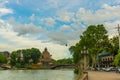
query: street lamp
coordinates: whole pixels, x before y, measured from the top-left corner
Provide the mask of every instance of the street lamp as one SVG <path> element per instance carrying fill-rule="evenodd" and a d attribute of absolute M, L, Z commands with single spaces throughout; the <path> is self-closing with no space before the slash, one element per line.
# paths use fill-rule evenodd
<path fill-rule="evenodd" d="M 81 54 L 83 55 L 84 59 L 84 71 L 86 69 L 88 64 L 87 59 L 88 51 L 86 47 L 84 46 L 83 50 L 81 50 Z"/>
<path fill-rule="evenodd" d="M 118 30 L 119 42 L 119 50 L 120 48 L 120 27 L 118 23 Z"/>

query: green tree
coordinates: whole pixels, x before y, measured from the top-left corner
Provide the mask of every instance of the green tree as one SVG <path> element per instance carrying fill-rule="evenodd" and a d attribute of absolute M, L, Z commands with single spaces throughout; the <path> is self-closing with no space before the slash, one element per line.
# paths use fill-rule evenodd
<path fill-rule="evenodd" d="M 81 47 L 78 42 L 75 46 L 71 46 L 69 49 L 69 50 L 73 56 L 73 60 L 75 64 L 79 64 L 79 62 L 81 58 L 80 49 L 81 51 Z"/>
<path fill-rule="evenodd" d="M 38 63 L 38 62 L 40 58 L 41 52 L 40 53 L 39 49 L 33 48 L 31 48 L 31 59 L 32 59 L 34 64 Z"/>
<path fill-rule="evenodd" d="M 16 51 L 13 51 L 10 56 L 11 58 L 10 62 L 11 66 L 15 66 L 17 61 L 16 62 L 17 54 L 16 56 Z"/>
<path fill-rule="evenodd" d="M 109 43 L 110 45 L 108 38 L 107 31 L 104 26 L 105 25 L 92 25 L 88 26 L 88 27 L 83 33 L 80 37 L 80 41 L 74 46 L 72 46 L 68 49 L 73 53 L 73 58 L 75 62 L 79 62 L 80 58 L 82 59 L 81 50 L 83 50 L 84 46 L 88 49 L 89 53 L 89 58 L 91 62 L 88 63 L 91 63 L 92 61 L 92 66 L 93 64 L 95 68 L 97 64 L 96 60 L 97 62 L 97 57 L 99 53 L 105 50 L 107 49 L 105 48 L 108 48 Z"/>
<path fill-rule="evenodd" d="M 57 60 L 57 64 L 73 64 L 73 59 L 71 58 L 66 58 L 68 59 L 64 58 L 66 59 L 61 59 Z"/>
<path fill-rule="evenodd" d="M 7 57 L 5 56 L 1 53 L 0 54 L 0 63 L 2 64 L 6 64 L 7 62 Z"/>
<path fill-rule="evenodd" d="M 18 51 L 13 51 L 11 54 L 11 58 L 10 62 L 11 66 L 15 66 L 19 68 L 22 67 L 26 66 L 25 65 L 24 61 L 21 60 L 21 56 L 22 50 L 16 50 Z"/>
<path fill-rule="evenodd" d="M 113 63 L 115 66 L 120 67 L 120 50 L 117 55 L 116 54 L 115 59 Z"/>
<path fill-rule="evenodd" d="M 81 41 L 80 39 L 80 44 L 86 46 L 88 48 L 93 48 L 94 47 L 98 48 L 105 47 L 103 48 L 107 47 L 108 43 L 109 44 L 107 32 L 103 25 L 99 25 L 95 26 L 96 25 L 92 25 L 88 26 L 87 30 L 82 33 L 84 34 L 80 37 Z"/>
<path fill-rule="evenodd" d="M 34 63 L 34 64 L 38 63 L 38 62 L 40 58 L 41 52 L 40 53 L 39 49 L 35 48 L 30 48 L 32 49 L 25 49 L 14 51 L 11 53 L 11 59 L 10 64 L 13 66 L 15 66 L 19 68 L 26 66 L 24 65 L 29 65 L 30 63 Z"/>
<path fill-rule="evenodd" d="M 114 56 L 118 54 L 119 45 L 119 41 L 118 36 L 113 36 L 113 37 L 109 39 L 109 41 L 111 44 L 110 43 L 109 48 L 110 54 L 111 52 Z"/>
<path fill-rule="evenodd" d="M 80 39 L 81 39 L 80 42 L 81 47 L 82 46 L 86 46 L 89 51 L 89 56 L 91 60 L 92 58 L 92 62 L 94 63 L 92 63 L 94 66 L 95 68 L 97 64 L 96 60 L 97 62 L 97 58 L 98 54 L 104 50 L 106 50 L 106 49 L 110 43 L 109 42 L 108 38 L 107 31 L 103 25 L 91 25 L 89 26 L 88 26 L 87 30 L 83 32 L 83 34 Z"/>
<path fill-rule="evenodd" d="M 29 59 L 30 61 L 31 57 L 30 51 L 31 53 L 30 49 L 23 49 L 22 51 L 25 64 L 29 64 Z"/>

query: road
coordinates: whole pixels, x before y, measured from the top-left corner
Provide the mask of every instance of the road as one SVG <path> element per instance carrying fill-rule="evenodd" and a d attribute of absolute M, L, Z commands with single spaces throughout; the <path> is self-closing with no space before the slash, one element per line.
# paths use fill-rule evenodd
<path fill-rule="evenodd" d="M 88 79 L 91 80 L 120 80 L 120 73 L 111 72 L 107 72 L 97 71 L 88 71 Z"/>

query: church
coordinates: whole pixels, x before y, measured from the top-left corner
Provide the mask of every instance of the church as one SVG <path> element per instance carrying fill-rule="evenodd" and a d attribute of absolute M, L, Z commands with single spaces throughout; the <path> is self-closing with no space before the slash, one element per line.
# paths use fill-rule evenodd
<path fill-rule="evenodd" d="M 48 65 L 52 64 L 52 57 L 51 59 L 52 55 L 48 52 L 47 48 L 45 48 L 41 55 L 40 62 L 41 60 L 42 65 Z"/>

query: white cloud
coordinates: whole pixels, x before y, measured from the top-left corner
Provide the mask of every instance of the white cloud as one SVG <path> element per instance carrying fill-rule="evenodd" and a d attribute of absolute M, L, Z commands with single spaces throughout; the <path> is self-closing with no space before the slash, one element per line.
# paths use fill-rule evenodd
<path fill-rule="evenodd" d="M 46 35 L 51 39 L 51 41 L 56 43 L 59 44 L 65 45 L 67 43 L 68 37 L 67 35 L 61 32 L 51 32 Z"/>
<path fill-rule="evenodd" d="M 2 30 L 11 31 L 12 30 L 12 26 L 4 21 L 0 19 L 0 29 Z"/>
<path fill-rule="evenodd" d="M 106 22 L 104 23 L 105 27 L 107 30 L 110 37 L 116 35 L 118 35 L 118 29 L 117 28 L 119 23 L 120 25 L 120 19 L 119 21 L 111 22 Z"/>
<path fill-rule="evenodd" d="M 56 32 L 51 32 L 47 34 L 48 38 L 50 38 L 51 42 L 52 42 L 63 45 L 68 44 L 69 44 L 69 41 L 71 41 L 71 42 L 79 39 L 80 34 L 78 34 L 82 32 L 76 31 L 71 31 L 64 33 L 61 31 L 54 31 Z"/>
<path fill-rule="evenodd" d="M 40 11 L 40 8 L 36 8 L 36 11 Z"/>
<path fill-rule="evenodd" d="M 0 17 L 8 14 L 13 14 L 13 10 L 9 8 L 5 7 L 7 6 L 5 5 L 9 3 L 9 0 L 0 0 Z"/>
<path fill-rule="evenodd" d="M 53 28 L 56 22 L 54 18 L 50 17 L 47 18 L 43 18 L 39 19 L 39 24 L 42 24 L 46 26 L 46 27 L 50 27 L 51 28 L 52 26 Z"/>
<path fill-rule="evenodd" d="M 115 0 L 114 2 L 118 4 L 120 3 L 120 0 Z"/>
<path fill-rule="evenodd" d="M 61 10 L 59 10 L 57 14 L 58 18 L 58 20 L 65 22 L 70 22 L 74 16 L 74 13 L 72 12 L 68 12 L 67 10 L 63 9 Z"/>
<path fill-rule="evenodd" d="M 61 31 L 70 31 L 71 30 L 70 26 L 66 25 L 62 25 L 60 28 Z"/>
<path fill-rule="evenodd" d="M 24 35 L 28 34 L 33 35 L 38 34 L 38 35 L 43 31 L 42 27 L 38 26 L 36 26 L 33 24 L 25 24 L 25 25 L 14 27 L 14 31 L 18 32 L 19 35 Z"/>
<path fill-rule="evenodd" d="M 33 21 L 35 20 L 35 14 L 33 14 L 30 16 L 30 20 Z"/>
<path fill-rule="evenodd" d="M 85 8 L 80 8 L 77 13 L 76 15 L 79 20 L 80 18 L 80 20 L 85 22 L 89 24 L 98 24 L 99 22 L 99 24 L 104 22 L 107 21 L 114 19 L 120 19 L 120 14 L 119 16 L 120 12 L 120 9 L 119 11 L 120 7 L 120 6 L 109 6 L 108 4 L 104 4 L 102 7 L 104 8 L 98 10 L 94 12 L 93 12 L 89 10 L 83 9 Z"/>
<path fill-rule="evenodd" d="M 12 26 L 12 30 L 16 32 L 16 34 L 17 32 L 19 36 L 33 37 L 32 38 L 34 37 L 35 38 L 39 36 L 41 32 L 42 33 L 44 30 L 41 26 L 37 26 L 32 23 L 26 24 L 22 24 L 14 20 L 16 19 L 14 17 L 10 17 L 7 21 L 6 19 L 6 23 L 10 23 Z M 21 18 L 21 17 L 20 16 L 20 18 Z M 5 23 L 4 22 L 4 24 L 5 24 Z"/>
<path fill-rule="evenodd" d="M 2 23 L 0 26 L 0 37 L 5 39 L 3 40 L 0 39 L 0 44 L 1 42 L 0 49 L 2 50 L 6 50 L 4 51 L 8 50 L 11 51 L 19 49 L 30 48 L 34 47 L 40 49 L 41 53 L 43 51 L 46 46 L 51 54 L 52 54 L 52 58 L 57 59 L 68 57 L 67 51 L 69 50 L 64 46 L 50 42 L 44 43 L 40 40 L 32 39 L 32 38 L 30 39 L 22 36 L 18 36 L 18 33 L 13 31 L 13 30 L 14 29 L 10 28 L 14 26 L 10 24 L 5 22 L 6 21 L 0 20 L 0 23 Z M 6 42 L 7 41 L 9 42 Z"/>
<path fill-rule="evenodd" d="M 45 18 L 45 25 L 49 27 L 54 27 L 55 21 L 53 18 L 49 17 L 50 18 Z"/>
<path fill-rule="evenodd" d="M 9 0 L 0 0 L 0 7 L 5 7 L 5 4 L 9 3 Z"/>
<path fill-rule="evenodd" d="M 59 0 L 53 1 L 55 0 L 49 0 L 48 1 L 47 0 L 48 4 L 49 7 L 58 8 L 59 6 Z"/>
<path fill-rule="evenodd" d="M 11 45 L 12 44 L 8 44 L 1 42 L 0 43 L 0 52 L 8 50 L 6 51 L 10 51 L 15 50 L 15 46 Z"/>
<path fill-rule="evenodd" d="M 0 8 L 0 16 L 2 16 L 8 14 L 12 14 L 13 12 L 13 10 L 5 8 Z"/>
<path fill-rule="evenodd" d="M 74 9 L 74 8 L 79 6 L 81 1 L 83 0 L 54 0 L 56 1 L 52 0 L 48 0 L 47 2 L 49 7 L 55 8 L 58 9 L 62 9 L 60 8 L 64 9 L 62 8 L 67 9 L 72 9 L 70 8 Z"/>
<path fill-rule="evenodd" d="M 0 0 L 0 16 L 2 16 L 8 14 L 13 14 L 13 10 L 8 8 L 6 8 L 6 4 L 9 3 L 9 0 Z"/>

